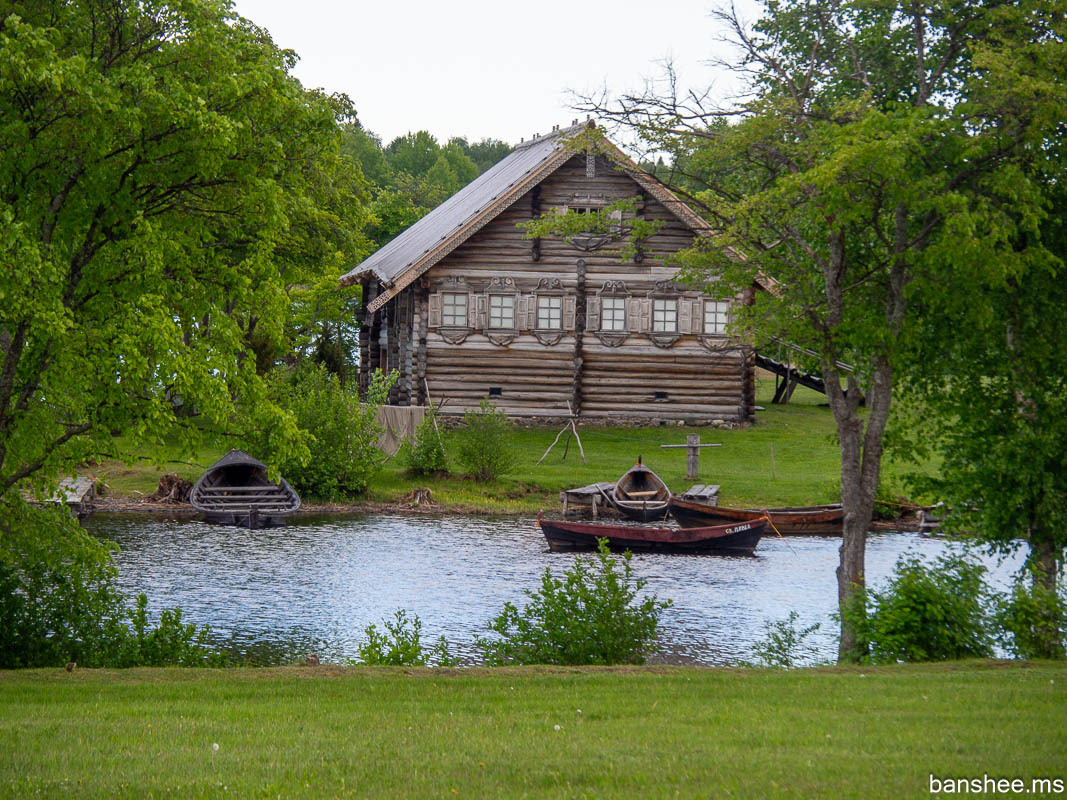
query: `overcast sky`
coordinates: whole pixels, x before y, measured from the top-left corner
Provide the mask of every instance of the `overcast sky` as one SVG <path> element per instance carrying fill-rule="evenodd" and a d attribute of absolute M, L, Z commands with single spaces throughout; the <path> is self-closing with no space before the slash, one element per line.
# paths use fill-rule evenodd
<path fill-rule="evenodd" d="M 296 51 L 300 59 L 294 72 L 304 85 L 349 94 L 364 126 L 380 135 L 385 143 L 409 131 L 428 130 L 442 142 L 457 134 L 473 141 L 491 137 L 511 143 L 571 122 L 578 114 L 568 108 L 571 90 L 590 93 L 605 85 L 614 92 L 639 89 L 646 80 L 661 74 L 660 61 L 670 57 L 688 87 L 714 87 L 713 94 L 724 100 L 737 90 L 728 77 L 712 71 L 705 63 L 724 48 L 715 38 L 721 31 L 708 12 L 723 0 L 618 0 L 594 3 L 583 0 L 541 0 L 525 3 L 473 0 L 430 2 L 426 0 L 377 0 L 373 4 L 338 0 L 235 0 L 236 12 L 270 31 L 277 45 Z M 750 20 L 756 19 L 756 0 L 738 0 Z"/>

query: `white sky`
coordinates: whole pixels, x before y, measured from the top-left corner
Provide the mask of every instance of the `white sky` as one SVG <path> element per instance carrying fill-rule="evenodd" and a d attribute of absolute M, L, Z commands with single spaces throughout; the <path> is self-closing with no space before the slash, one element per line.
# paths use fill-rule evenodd
<path fill-rule="evenodd" d="M 270 31 L 277 45 L 296 51 L 300 58 L 294 73 L 306 87 L 349 94 L 363 125 L 381 136 L 384 143 L 409 131 L 428 130 L 442 143 L 452 136 L 466 136 L 471 142 L 491 137 L 513 143 L 571 122 L 578 114 L 568 108 L 569 90 L 592 92 L 605 85 L 613 92 L 640 89 L 646 80 L 662 74 L 658 61 L 671 57 L 685 85 L 700 89 L 713 86 L 712 96 L 724 103 L 735 90 L 730 78 L 713 72 L 705 62 L 716 55 L 724 55 L 718 28 L 708 12 L 723 0 L 615 0 L 595 3 L 584 0 L 536 0 L 524 4 L 487 0 L 342 2 L 338 0 L 233 0 L 236 12 Z M 757 17 L 756 0 L 737 0 L 751 22 Z"/>

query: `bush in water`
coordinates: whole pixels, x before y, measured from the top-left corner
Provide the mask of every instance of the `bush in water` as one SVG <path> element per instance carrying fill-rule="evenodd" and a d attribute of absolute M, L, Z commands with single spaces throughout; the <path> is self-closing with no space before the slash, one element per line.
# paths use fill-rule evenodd
<path fill-rule="evenodd" d="M 618 570 L 619 561 L 610 556 L 606 539 L 600 539 L 594 561 L 578 558 L 562 580 L 554 578 L 550 570 L 546 568 L 539 591 L 525 590 L 530 602 L 520 611 L 512 603 L 505 603 L 504 609 L 488 626 L 499 638 L 477 638 L 488 665 L 519 664 L 640 664 L 654 642 L 661 612 L 672 604 L 652 596 L 639 601 L 637 597 L 647 582 L 635 577 L 630 562 L 632 554 L 627 552 L 621 558 L 622 570 Z"/>
<path fill-rule="evenodd" d="M 820 622 L 801 630 L 797 630 L 796 623 L 800 614 L 794 610 L 790 612 L 786 619 L 773 622 L 766 621 L 764 625 L 766 637 L 755 644 L 753 650 L 761 666 L 784 668 L 794 667 L 802 660 L 809 660 L 814 658 L 817 652 L 816 647 L 804 641 L 821 626 Z"/>
<path fill-rule="evenodd" d="M 360 644 L 358 650 L 359 658 L 351 664 L 410 666 L 425 666 L 431 664 L 438 666 L 454 666 L 458 661 L 450 655 L 446 639 L 442 636 L 430 650 L 425 650 L 421 643 L 422 624 L 417 614 L 409 621 L 405 609 L 395 611 L 394 621 L 383 620 L 384 634 L 373 623 L 365 629 L 366 642 Z"/>
<path fill-rule="evenodd" d="M 111 557 L 115 546 L 89 536 L 62 506 L 30 506 L 14 492 L 0 502 L 0 668 L 53 667 L 73 662 L 86 667 L 99 667 L 224 665 L 226 659 L 207 645 L 208 628 L 182 623 L 180 609 L 164 611 L 155 629 L 148 625 L 147 599 L 141 594 L 133 611 L 115 584 L 116 571 Z"/>
<path fill-rule="evenodd" d="M 1060 592 L 1046 587 L 1041 580 L 1035 580 L 1037 573 L 1031 565 L 1019 574 L 1011 591 L 997 598 L 996 618 L 1000 629 L 998 638 L 1001 644 L 1010 652 L 1020 658 L 1064 658 L 1067 642 L 1067 598 L 1063 593 L 1063 583 L 1059 584 Z"/>
<path fill-rule="evenodd" d="M 856 604 L 846 612 L 854 620 L 862 642 L 866 643 L 869 661 L 879 663 L 934 661 L 992 656 L 993 621 L 987 611 L 988 593 L 983 579 L 985 568 L 964 555 L 944 554 L 930 567 L 914 555 L 901 556 L 883 591 L 870 590 L 859 594 Z"/>

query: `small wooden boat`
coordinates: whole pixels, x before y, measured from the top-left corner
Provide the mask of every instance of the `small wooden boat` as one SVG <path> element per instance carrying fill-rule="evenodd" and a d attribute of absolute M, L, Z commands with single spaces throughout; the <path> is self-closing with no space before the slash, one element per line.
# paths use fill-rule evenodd
<path fill-rule="evenodd" d="M 266 465 L 242 451 L 234 449 L 220 459 L 201 475 L 190 492 L 189 503 L 203 514 L 208 522 L 254 528 L 271 527 L 284 524 L 284 517 L 300 508 L 300 497 L 283 478 L 277 484 L 269 480 Z"/>
<path fill-rule="evenodd" d="M 672 528 L 571 522 L 567 521 L 545 520 L 539 513 L 538 524 L 547 540 L 550 550 L 561 551 L 596 549 L 598 538 L 606 538 L 611 548 L 616 550 L 655 551 L 677 553 L 716 553 L 734 555 L 751 555 L 759 542 L 767 522 L 761 519 L 725 525 L 696 528 Z"/>
<path fill-rule="evenodd" d="M 617 510 L 628 518 L 644 522 L 659 520 L 666 516 L 671 493 L 665 483 L 653 472 L 642 464 L 639 456 L 637 464 L 629 470 L 617 481 L 608 498 Z"/>
<path fill-rule="evenodd" d="M 758 519 L 768 515 L 774 528 L 783 534 L 842 534 L 844 510 L 840 504 L 807 507 L 779 508 L 765 510 L 724 508 L 673 498 L 669 502 L 670 513 L 683 528 L 697 528 L 710 525 L 720 525 Z"/>

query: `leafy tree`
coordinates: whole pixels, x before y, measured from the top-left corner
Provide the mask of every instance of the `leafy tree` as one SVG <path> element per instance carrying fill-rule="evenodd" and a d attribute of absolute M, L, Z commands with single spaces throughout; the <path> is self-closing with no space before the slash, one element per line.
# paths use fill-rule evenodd
<path fill-rule="evenodd" d="M 109 431 L 123 430 L 132 444 L 157 443 L 173 435 L 192 447 L 202 426 L 178 417 L 170 400 L 178 396 L 206 422 L 225 428 L 234 420 L 234 398 L 240 397 L 255 423 L 278 430 L 278 451 L 292 455 L 301 452 L 291 420 L 264 399 L 249 341 L 254 337 L 273 343 L 283 336 L 288 300 L 286 287 L 319 270 L 336 269 L 357 238 L 346 213 L 361 208 L 352 184 L 337 184 L 338 116 L 346 112 L 343 100 L 305 91 L 288 73 L 296 58 L 218 0 L 191 0 L 185 3 L 80 1 L 9 3 L 0 24 L 0 369 L 0 494 L 31 477 L 49 478 L 94 454 L 115 452 Z"/>
<path fill-rule="evenodd" d="M 382 430 L 377 421 L 377 414 L 396 378 L 395 372 L 388 376 L 376 371 L 362 403 L 354 384 L 344 388 L 337 377 L 322 364 L 306 363 L 294 368 L 279 368 L 270 377 L 270 397 L 293 416 L 299 429 L 309 440 L 314 456 L 309 460 L 285 455 L 286 451 L 279 447 L 279 438 L 286 432 L 268 428 L 254 433 L 250 439 L 253 451 L 264 455 L 302 495 L 330 500 L 340 500 L 365 491 L 371 478 L 385 462 L 385 455 L 377 446 Z"/>
<path fill-rule="evenodd" d="M 944 457 L 938 476 L 916 480 L 920 489 L 946 502 L 952 510 L 944 525 L 980 538 L 1004 552 L 1026 541 L 1030 548 L 1026 576 L 1034 581 L 1033 591 L 1055 598 L 1067 540 L 1067 344 L 1062 332 L 1067 323 L 1067 290 L 1062 279 L 1067 248 L 1067 156 L 1063 148 L 1063 120 L 1067 118 L 1067 92 L 1062 81 L 1062 65 L 1067 57 L 1062 12 L 1057 19 L 1058 39 L 1026 41 L 1015 30 L 1028 30 L 1033 16 L 1020 9 L 1004 16 L 996 36 L 1015 42 L 1017 47 L 985 48 L 975 56 L 984 73 L 971 102 L 988 107 L 1023 102 L 1035 124 L 1012 131 L 1020 151 L 1010 166 L 991 180 L 985 194 L 1000 213 L 1000 228 L 986 231 L 984 238 L 999 238 L 1004 244 L 995 270 L 978 257 L 965 258 L 954 272 L 946 271 L 947 286 L 957 289 L 920 298 L 927 312 L 905 388 L 912 423 L 907 445 L 914 453 L 934 448 Z M 1063 632 L 1067 619 L 1051 605 L 1044 629 Z M 984 241 L 960 243 L 980 256 Z M 1052 634 L 1049 653 L 1060 646 Z"/>
<path fill-rule="evenodd" d="M 477 174 L 483 173 L 507 156 L 514 149 L 504 141 L 488 138 L 484 139 L 470 145 L 465 137 L 453 137 L 448 144 L 457 146 L 477 166 Z"/>
<path fill-rule="evenodd" d="M 337 270 L 364 247 L 360 229 L 366 222 L 359 169 L 340 160 L 338 121 L 350 112 L 346 99 L 306 91 L 288 74 L 296 59 L 220 0 L 187 0 L 181 3 L 130 0 L 14 1 L 0 11 L 0 530 L 0 567 L 4 572 L 4 608 L 19 650 L 36 663 L 131 663 L 196 646 L 196 637 L 175 613 L 164 617 L 158 636 L 140 629 L 136 646 L 122 644 L 128 616 L 124 601 L 112 589 L 110 552 L 90 543 L 72 522 L 44 525 L 19 492 L 27 483 L 44 495 L 58 476 L 93 456 L 175 440 L 194 450 L 205 428 L 235 432 L 245 425 L 272 430 L 275 456 L 298 459 L 308 454 L 291 415 L 269 402 L 260 376 L 286 342 L 291 289 Z"/>
<path fill-rule="evenodd" d="M 636 128 L 650 148 L 673 154 L 681 189 L 721 232 L 714 244 L 704 242 L 679 258 L 687 277 L 713 294 L 729 297 L 761 275 L 779 282 L 776 292 L 759 295 L 740 323 L 764 340 L 776 336 L 817 351 L 840 441 L 842 501 L 846 510 L 838 578 L 839 605 L 843 610 L 864 586 L 866 533 L 871 522 L 893 393 L 925 317 L 920 298 L 965 285 L 952 279 L 976 272 L 992 278 L 1004 272 L 1013 243 L 1002 231 L 1014 228 L 1011 213 L 990 198 L 1021 177 L 1013 213 L 1027 219 L 1043 202 L 1016 167 L 1036 137 L 1062 121 L 1027 103 L 1025 83 L 1005 85 L 994 103 L 983 66 L 1025 47 L 1036 53 L 1061 47 L 1063 10 L 1060 0 L 970 5 L 948 2 L 922 6 L 854 0 L 821 3 L 769 1 L 765 17 L 750 31 L 729 11 L 718 16 L 729 26 L 740 57 L 733 67 L 749 79 L 750 99 L 740 107 L 718 112 L 697 95 L 624 97 L 611 107 L 587 100 L 590 109 Z M 843 615 L 839 657 L 844 661 L 863 656 L 853 617 Z M 855 372 L 842 373 L 839 363 L 854 364 Z"/>
<path fill-rule="evenodd" d="M 359 165 L 364 176 L 375 186 L 386 186 L 391 179 L 392 171 L 382 147 L 381 138 L 374 133 L 363 128 L 357 118 L 342 126 L 344 137 L 342 147 L 342 153 Z"/>
<path fill-rule="evenodd" d="M 404 172 L 412 176 L 418 177 L 426 175 L 437 161 L 441 149 L 435 138 L 425 130 L 396 137 L 385 149 L 385 153 L 391 168 L 396 172 Z"/>

